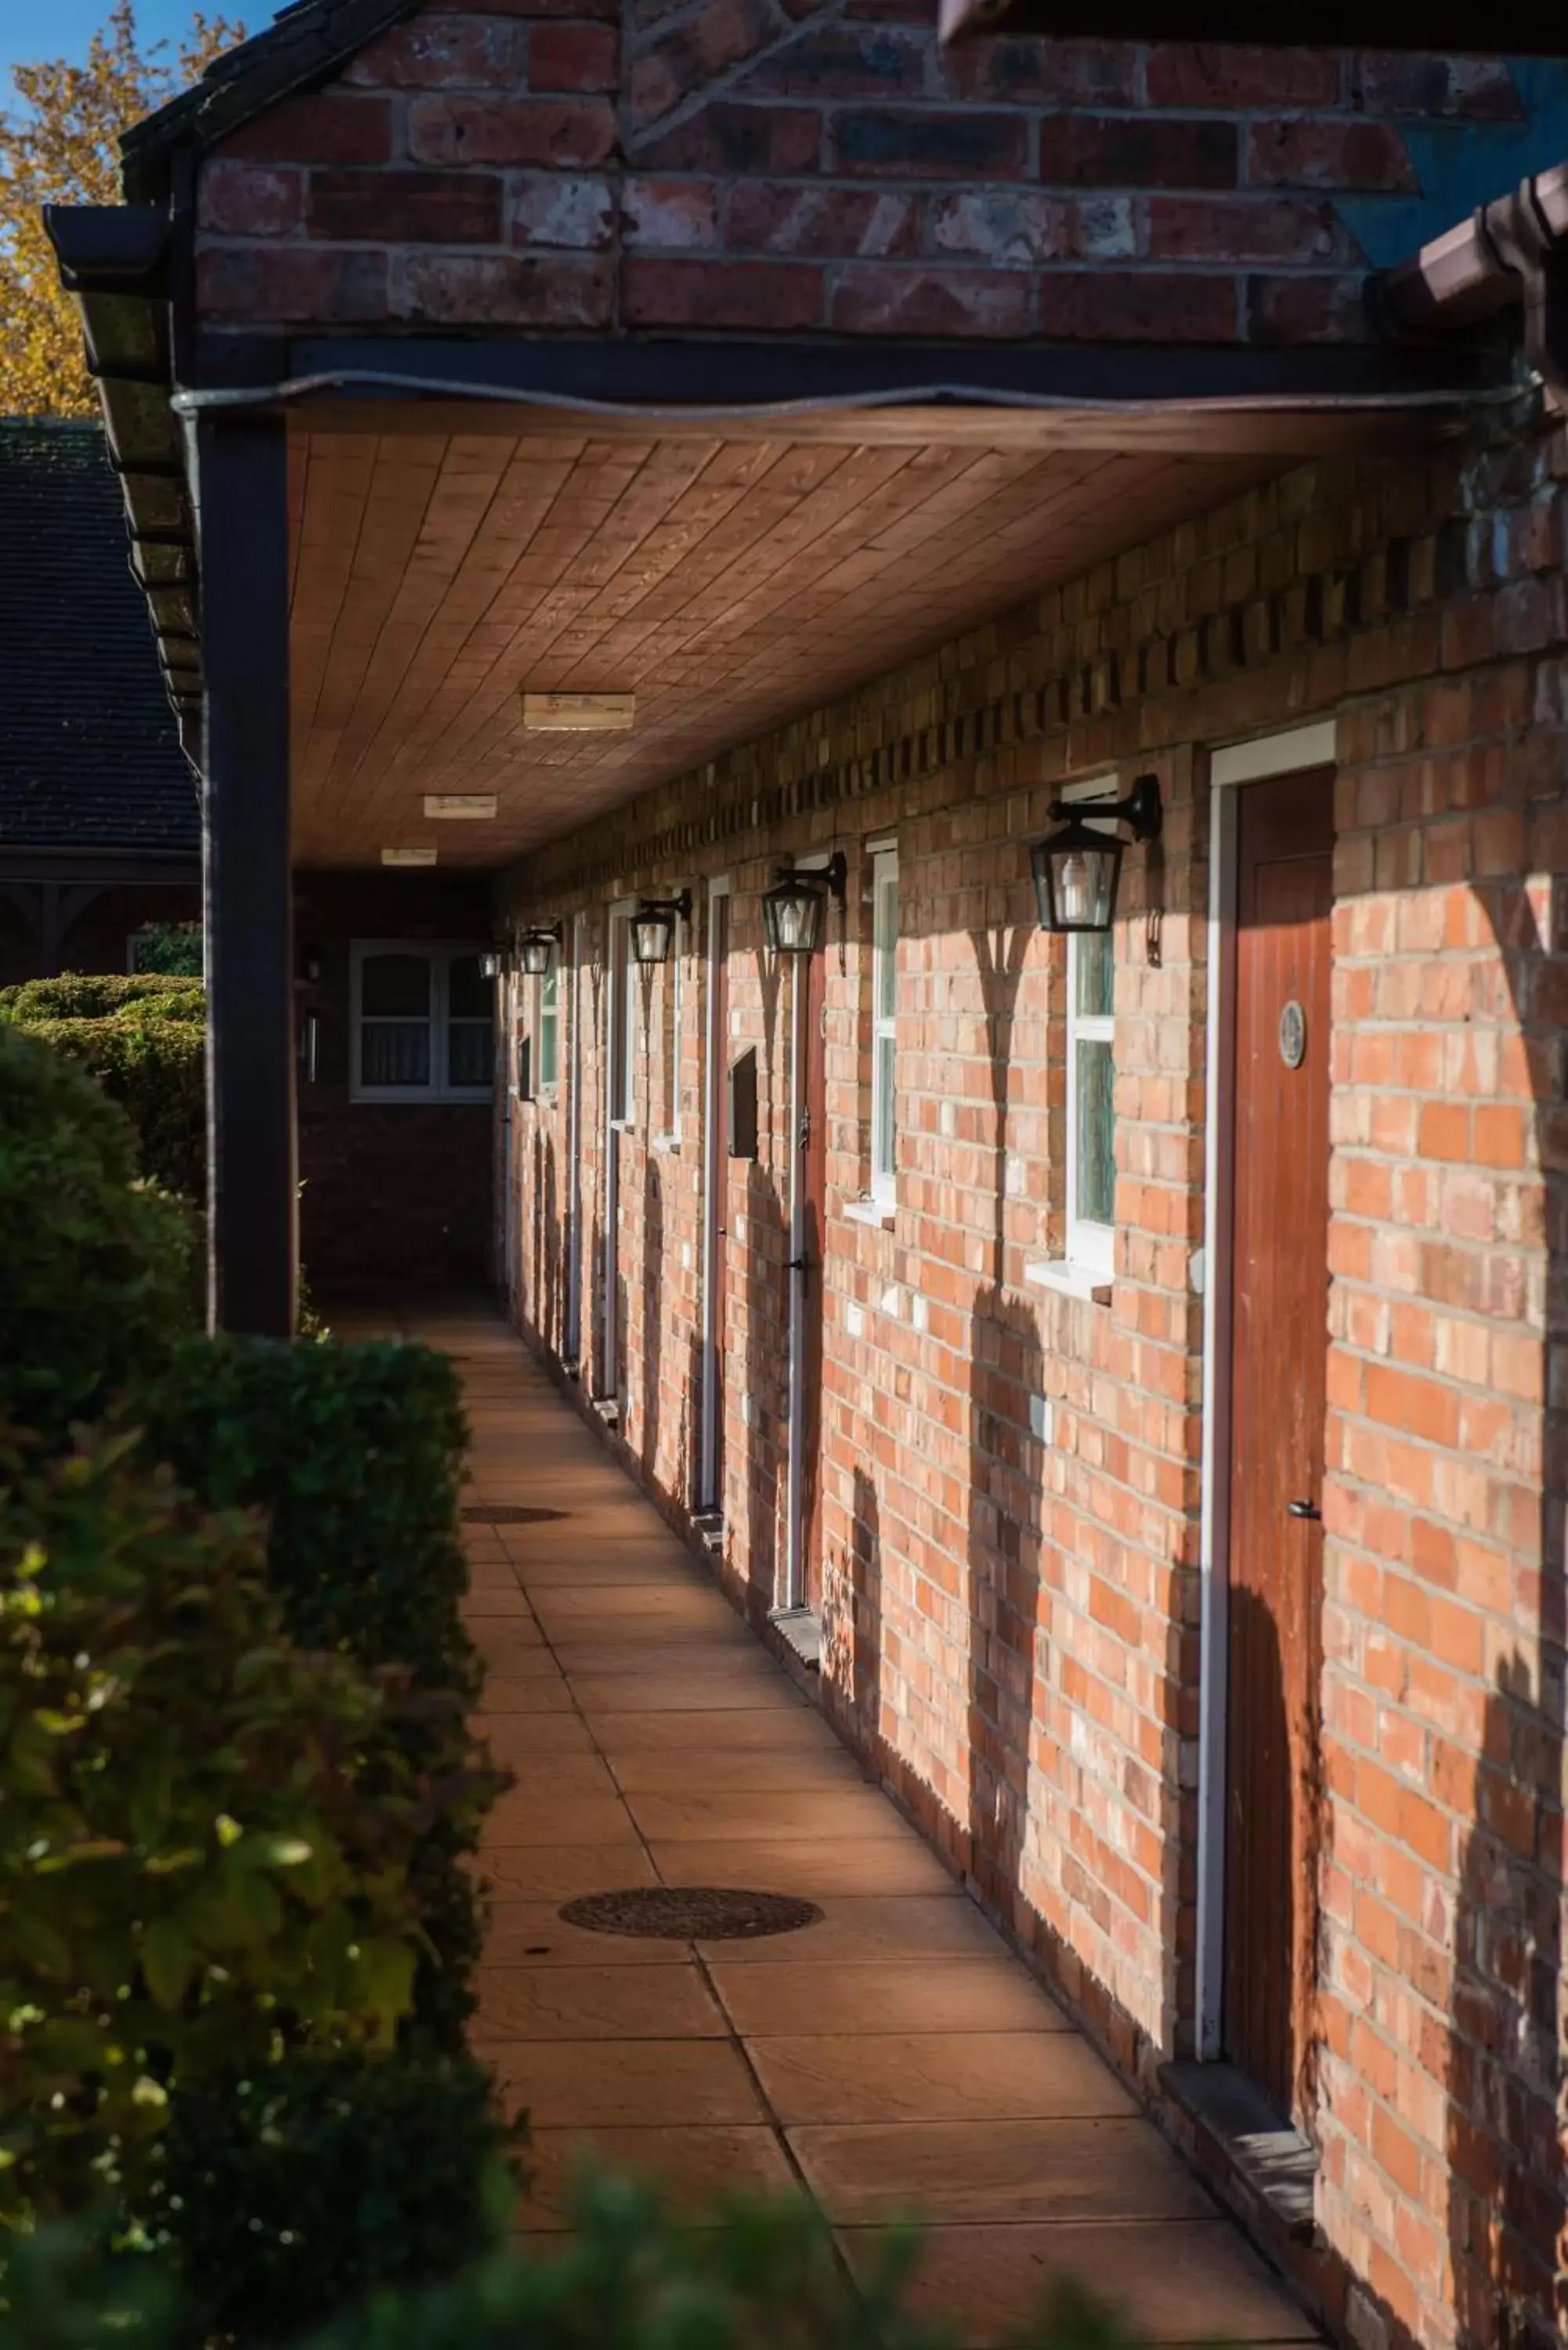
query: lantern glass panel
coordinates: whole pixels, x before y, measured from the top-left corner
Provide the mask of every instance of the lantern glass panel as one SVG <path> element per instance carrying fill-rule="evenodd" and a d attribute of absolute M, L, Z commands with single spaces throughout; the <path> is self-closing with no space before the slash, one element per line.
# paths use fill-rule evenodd
<path fill-rule="evenodd" d="M 674 926 L 674 916 L 661 911 L 638 913 L 632 918 L 631 928 L 632 951 L 637 963 L 643 966 L 662 964 L 667 958 Z"/>
<path fill-rule="evenodd" d="M 551 968 L 555 942 L 547 932 L 523 936 L 519 943 L 519 957 L 523 972 L 529 977 L 543 977 Z"/>
<path fill-rule="evenodd" d="M 822 899 L 819 891 L 799 883 L 785 881 L 763 895 L 764 925 L 769 945 L 780 954 L 802 955 L 812 952 L 816 946 L 820 925 Z"/>
<path fill-rule="evenodd" d="M 1113 920 L 1122 850 L 1119 841 L 1090 832 L 1085 827 L 1072 823 L 1060 833 L 1037 845 L 1032 858 L 1041 927 L 1055 931 L 1106 931 Z"/>

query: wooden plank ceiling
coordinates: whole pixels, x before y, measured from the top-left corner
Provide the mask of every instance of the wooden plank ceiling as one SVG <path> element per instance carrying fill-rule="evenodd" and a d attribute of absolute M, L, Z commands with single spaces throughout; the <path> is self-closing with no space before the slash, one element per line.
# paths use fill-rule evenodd
<path fill-rule="evenodd" d="M 951 444 L 919 439 L 867 442 L 604 434 L 583 429 L 400 432 L 313 429 L 305 421 L 291 435 L 295 576 L 292 613 L 295 852 L 300 865 L 374 866 L 385 847 L 436 846 L 441 866 L 494 867 L 937 644 L 1280 469 L 1279 457 Z M 635 691 L 636 724 L 627 734 L 524 733 L 521 689 Z M 428 821 L 425 793 L 494 793 L 494 822 Z"/>

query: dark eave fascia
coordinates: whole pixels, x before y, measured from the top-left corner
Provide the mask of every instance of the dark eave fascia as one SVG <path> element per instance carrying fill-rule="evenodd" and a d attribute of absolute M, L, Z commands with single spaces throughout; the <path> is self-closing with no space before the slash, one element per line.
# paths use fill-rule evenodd
<path fill-rule="evenodd" d="M 89 847 L 68 844 L 15 843 L 0 839 L 0 878 L 82 885 L 190 886 L 200 881 L 200 853 L 154 849 L 134 844 L 99 843 Z"/>
<path fill-rule="evenodd" d="M 130 568 L 146 594 L 163 680 L 185 737 L 201 704 L 200 652 L 194 599 L 195 545 L 181 429 L 169 403 L 173 383 L 170 326 L 174 235 L 170 211 L 161 204 L 44 207 L 44 220 L 65 286 L 79 304 L 88 370 L 99 389 L 109 460 L 120 482 L 130 542 Z"/>
<path fill-rule="evenodd" d="M 1525 353 L 1558 410 L 1568 410 L 1568 162 L 1525 179 L 1511 192 L 1486 204 L 1383 276 L 1379 292 L 1389 322 L 1402 333 L 1430 337 L 1465 330 L 1521 305 L 1523 313 Z"/>
<path fill-rule="evenodd" d="M 1536 0 L 1503 0 L 1478 16 L 1470 0 L 1429 0 L 1418 10 L 1405 0 L 1320 0 L 1311 7 L 1278 0 L 1189 0 L 1175 24 L 1169 0 L 940 0 L 940 34 L 944 44 L 961 44 L 996 36 L 1238 44 L 1253 48 L 1316 48 L 1474 55 L 1568 56 L 1568 18 Z"/>
<path fill-rule="evenodd" d="M 186 145 L 203 151 L 284 98 L 327 79 L 373 37 L 415 12 L 423 0 L 298 0 L 263 31 L 216 58 L 196 83 L 123 133 L 120 142 L 122 184 L 128 201 L 134 203 L 168 196 L 174 151 Z"/>

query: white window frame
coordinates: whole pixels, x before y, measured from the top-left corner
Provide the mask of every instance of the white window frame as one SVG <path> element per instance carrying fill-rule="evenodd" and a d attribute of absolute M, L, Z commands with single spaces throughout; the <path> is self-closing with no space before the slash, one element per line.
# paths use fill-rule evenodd
<path fill-rule="evenodd" d="M 635 1130 L 637 1112 L 636 1051 L 638 964 L 631 950 L 630 926 L 638 900 L 629 899 L 617 901 L 609 910 L 607 941 L 607 1112 L 609 1128 L 616 1130 Z"/>
<path fill-rule="evenodd" d="M 663 983 L 671 991 L 667 1011 L 667 1024 L 660 1023 L 669 1046 L 665 1073 L 669 1082 L 664 1105 L 666 1124 L 655 1139 L 659 1148 L 678 1148 L 681 1139 L 680 1080 L 685 986 L 684 962 L 690 948 L 690 927 L 684 917 L 675 914 L 669 958 L 661 972 Z M 672 889 L 670 895 L 680 894 Z"/>
<path fill-rule="evenodd" d="M 869 853 L 872 900 L 871 1010 L 870 1197 L 877 1207 L 888 1211 L 896 1207 L 898 1144 L 896 1060 L 897 1051 L 898 952 L 899 932 L 898 862 L 896 845 L 874 843 Z M 890 1092 L 893 1099 L 887 1104 L 891 1158 L 886 1165 L 878 1160 L 878 1141 L 883 1128 L 884 1092 Z M 893 1012 L 884 1016 L 879 1011 L 883 976 L 890 959 Z M 886 893 L 891 886 L 893 916 L 891 938 L 887 937 L 884 918 Z M 885 1043 L 892 1045 L 893 1066 L 884 1075 L 884 1057 L 878 1047 Z"/>
<path fill-rule="evenodd" d="M 450 967 L 454 959 L 481 956 L 487 951 L 483 941 L 403 939 L 354 940 L 350 946 L 350 1099 L 369 1103 L 443 1104 L 488 1102 L 493 1096 L 493 1079 L 479 1087 L 454 1087 L 448 1080 Z M 387 953 L 423 958 L 430 965 L 431 1081 L 429 1085 L 388 1087 L 367 1085 L 362 1077 L 362 971 L 366 960 Z M 492 997 L 492 1037 L 501 1010 Z"/>
<path fill-rule="evenodd" d="M 537 1066 L 531 1071 L 535 1093 L 541 1099 L 553 1100 L 558 1093 L 560 1078 L 560 960 L 558 952 L 552 954 L 548 972 L 539 975 L 535 983 L 533 1041 Z M 554 1072 L 547 1079 L 545 1074 L 543 1045 L 547 1020 L 554 1032 Z M 554 988 L 554 999 L 546 1009 L 546 990 Z"/>
<path fill-rule="evenodd" d="M 1065 1266 L 1099 1283 L 1110 1282 L 1115 1271 L 1116 1225 L 1114 1220 L 1107 1224 L 1078 1216 L 1078 1044 L 1099 1043 L 1111 1045 L 1113 1085 L 1116 1073 L 1116 1014 L 1085 1014 L 1078 1010 L 1078 983 L 1083 936 L 1069 932 L 1066 981 L 1065 1184 L 1064 1188 Z M 1060 796 L 1072 803 L 1117 795 L 1120 778 L 1115 774 L 1068 785 Z M 1114 979 L 1116 928 L 1113 921 L 1108 936 Z M 1100 827 L 1115 837 L 1115 825 Z M 1113 1162 L 1116 1129 L 1113 1121 Z"/>

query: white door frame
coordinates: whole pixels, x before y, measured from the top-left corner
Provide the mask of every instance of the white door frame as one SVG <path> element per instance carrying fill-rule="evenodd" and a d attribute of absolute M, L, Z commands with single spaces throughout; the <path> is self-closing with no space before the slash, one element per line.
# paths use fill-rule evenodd
<path fill-rule="evenodd" d="M 583 1066 L 581 1037 L 583 913 L 572 915 L 556 952 L 570 954 L 568 1015 L 569 1020 L 566 1233 L 566 1281 L 563 1359 L 569 1367 L 577 1369 L 581 1357 L 581 1087 Z"/>
<path fill-rule="evenodd" d="M 517 1315 L 516 1234 L 513 1192 L 514 1151 L 515 1136 L 515 981 L 510 972 L 503 974 L 496 992 L 500 1013 L 497 1065 L 501 1094 L 501 1191 L 500 1204 L 503 1288 L 509 1319 Z"/>
<path fill-rule="evenodd" d="M 707 884 L 707 933 L 705 941 L 704 1072 L 703 1118 L 702 1347 L 701 1380 L 698 1506 L 704 1509 L 722 1509 L 723 1498 L 719 1483 L 720 1430 L 718 1424 L 719 1374 L 724 1338 L 715 1280 L 727 1178 L 727 1160 L 720 1156 L 719 1139 L 727 1063 L 727 1040 L 719 1026 L 721 906 L 727 910 L 731 889 L 729 875 L 712 877 Z"/>
<path fill-rule="evenodd" d="M 606 932 L 603 1114 L 602 1133 L 604 1158 L 604 1221 L 600 1277 L 602 1357 L 597 1367 L 599 1401 L 619 1401 L 620 1370 L 616 1290 L 618 1280 L 619 1134 L 627 1121 L 614 1115 L 618 1071 L 624 1063 L 628 1043 L 623 1028 L 623 1014 L 628 1007 L 622 995 L 620 958 L 630 953 L 625 929 L 639 901 L 633 897 L 614 900 L 608 909 Z"/>
<path fill-rule="evenodd" d="M 1232 788 L 1335 761 L 1336 723 L 1331 718 L 1212 750 L 1210 755 L 1210 814 L 1207 983 L 1207 1037 L 1201 1491 L 1199 1562 L 1201 1588 L 1196 1998 L 1198 2055 L 1207 2061 L 1222 2054 L 1227 1748 L 1229 1471 L 1238 806 Z"/>

